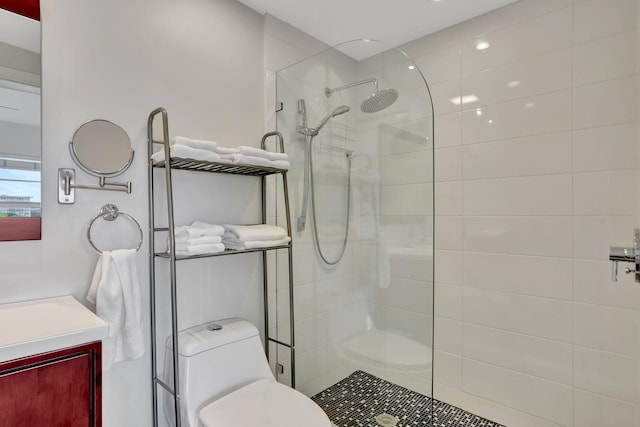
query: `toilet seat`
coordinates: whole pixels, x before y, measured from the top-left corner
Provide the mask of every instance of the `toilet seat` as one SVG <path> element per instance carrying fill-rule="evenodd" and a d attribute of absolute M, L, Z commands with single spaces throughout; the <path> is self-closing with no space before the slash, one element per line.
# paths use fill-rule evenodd
<path fill-rule="evenodd" d="M 205 427 L 235 426 L 250 427 L 301 427 L 330 427 L 331 423 L 323 410 L 310 399 L 298 391 L 272 380 L 261 379 L 237 390 L 203 407 L 198 416 L 199 425 Z"/>

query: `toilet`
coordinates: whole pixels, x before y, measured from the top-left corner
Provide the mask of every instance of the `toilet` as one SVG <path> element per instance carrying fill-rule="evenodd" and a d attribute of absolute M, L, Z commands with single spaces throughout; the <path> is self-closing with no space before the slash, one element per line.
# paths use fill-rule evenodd
<path fill-rule="evenodd" d="M 244 319 L 232 318 L 212 322 L 179 332 L 179 362 L 182 427 L 242 426 L 247 427 L 330 427 L 331 423 L 321 408 L 305 395 L 276 381 L 269 367 L 256 327 Z M 165 369 L 167 383 L 172 384 L 172 342 L 170 338 L 166 344 Z M 174 426 L 173 396 L 164 392 L 165 414 L 170 425 Z"/>

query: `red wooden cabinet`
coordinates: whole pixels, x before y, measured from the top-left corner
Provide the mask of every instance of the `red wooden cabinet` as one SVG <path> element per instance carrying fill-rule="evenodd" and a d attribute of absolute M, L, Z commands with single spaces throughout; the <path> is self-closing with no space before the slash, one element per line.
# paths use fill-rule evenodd
<path fill-rule="evenodd" d="M 0 426 L 23 427 L 101 427 L 101 342 L 96 342 L 88 344 L 0 363 Z"/>

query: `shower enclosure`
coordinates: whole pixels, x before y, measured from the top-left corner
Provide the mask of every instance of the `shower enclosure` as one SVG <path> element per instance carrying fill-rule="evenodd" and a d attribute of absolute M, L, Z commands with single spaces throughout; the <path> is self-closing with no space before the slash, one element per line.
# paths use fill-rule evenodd
<path fill-rule="evenodd" d="M 276 78 L 278 103 L 277 128 L 285 136 L 286 148 L 292 163 L 289 173 L 289 194 L 294 225 L 294 318 L 290 320 L 286 282 L 290 271 L 274 257 L 272 300 L 270 327 L 285 341 L 292 323 L 295 327 L 296 353 L 294 362 L 288 359 L 289 352 L 274 347 L 281 381 L 290 382 L 291 363 L 295 365 L 295 387 L 311 397 L 357 372 L 361 371 L 428 397 L 432 395 L 434 187 L 433 170 L 433 111 L 430 93 L 423 76 L 413 62 L 401 51 L 392 49 L 373 55 L 367 54 L 377 42 L 360 40 L 341 44 L 279 71 Z M 284 220 L 282 210 L 276 209 L 272 214 L 277 222 Z"/>

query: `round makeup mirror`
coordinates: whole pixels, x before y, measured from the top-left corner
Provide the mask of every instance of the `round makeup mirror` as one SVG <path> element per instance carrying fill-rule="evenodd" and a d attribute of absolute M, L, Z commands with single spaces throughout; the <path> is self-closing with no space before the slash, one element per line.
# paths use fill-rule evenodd
<path fill-rule="evenodd" d="M 119 175 L 129 167 L 133 159 L 134 153 L 131 147 L 130 139 L 125 131 L 119 126 L 107 120 L 93 120 L 84 124 L 77 129 L 70 144 L 71 156 L 81 169 L 92 175 L 100 177 L 111 177 Z"/>

